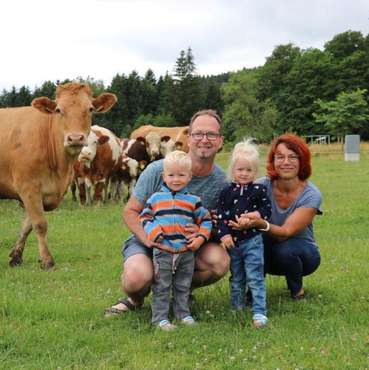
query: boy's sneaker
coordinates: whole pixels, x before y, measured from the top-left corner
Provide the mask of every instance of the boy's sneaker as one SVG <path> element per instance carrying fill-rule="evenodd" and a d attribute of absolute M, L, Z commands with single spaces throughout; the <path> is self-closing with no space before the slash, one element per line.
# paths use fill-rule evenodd
<path fill-rule="evenodd" d="M 174 325 L 167 320 L 161 320 L 157 326 L 159 328 L 164 331 L 170 331 L 176 329 L 176 325 Z"/>
<path fill-rule="evenodd" d="M 253 315 L 253 323 L 254 327 L 259 328 L 263 327 L 268 324 L 268 319 L 265 315 L 258 313 Z"/>
<path fill-rule="evenodd" d="M 197 324 L 193 317 L 190 315 L 187 316 L 182 319 L 181 318 L 181 323 L 187 325 L 195 325 Z"/>

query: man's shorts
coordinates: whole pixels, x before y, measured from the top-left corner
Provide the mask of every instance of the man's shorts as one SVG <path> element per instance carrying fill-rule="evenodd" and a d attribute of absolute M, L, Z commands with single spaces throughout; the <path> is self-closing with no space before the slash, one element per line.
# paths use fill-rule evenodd
<path fill-rule="evenodd" d="M 135 236 L 131 236 L 130 238 L 126 240 L 123 244 L 122 251 L 123 260 L 124 262 L 130 257 L 137 254 L 143 254 L 152 259 L 153 253 L 153 249 L 147 247 L 139 241 L 137 240 Z"/>
<path fill-rule="evenodd" d="M 123 261 L 124 262 L 130 257 L 137 254 L 143 254 L 150 258 L 151 260 L 153 257 L 153 249 L 147 247 L 139 241 L 136 237 L 132 235 L 132 236 L 123 243 L 122 251 Z M 220 241 L 211 239 L 210 242 L 211 242 L 220 243 L 218 242 Z M 195 257 L 196 255 L 198 251 L 196 251 L 195 253 Z M 199 251 L 202 248 L 200 247 Z"/>

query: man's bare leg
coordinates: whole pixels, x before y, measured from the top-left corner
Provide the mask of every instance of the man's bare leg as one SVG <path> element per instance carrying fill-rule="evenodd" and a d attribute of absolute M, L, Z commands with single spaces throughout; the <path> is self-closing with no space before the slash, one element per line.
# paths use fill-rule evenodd
<path fill-rule="evenodd" d="M 140 307 L 143 303 L 145 296 L 149 293 L 153 278 L 153 266 L 151 258 L 143 254 L 137 254 L 131 256 L 124 262 L 122 275 L 121 276 L 121 282 L 123 291 L 127 294 L 129 302 L 135 307 Z M 119 311 L 127 311 L 130 309 L 123 303 L 120 302 L 110 307 L 113 309 Z"/>
<path fill-rule="evenodd" d="M 221 279 L 229 270 L 230 258 L 226 250 L 221 247 L 215 243 L 208 243 L 203 245 L 199 251 L 196 255 L 195 262 L 195 271 L 193 276 L 192 289 L 194 289 L 212 284 Z"/>

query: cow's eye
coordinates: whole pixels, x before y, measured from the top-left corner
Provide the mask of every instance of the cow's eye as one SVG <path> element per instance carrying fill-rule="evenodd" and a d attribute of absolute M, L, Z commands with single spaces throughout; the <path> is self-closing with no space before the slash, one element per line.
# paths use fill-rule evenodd
<path fill-rule="evenodd" d="M 60 108 L 58 106 L 55 110 L 56 113 L 60 114 L 61 112 Z"/>
<path fill-rule="evenodd" d="M 89 110 L 91 113 L 95 111 L 95 109 L 92 105 L 89 109 Z"/>

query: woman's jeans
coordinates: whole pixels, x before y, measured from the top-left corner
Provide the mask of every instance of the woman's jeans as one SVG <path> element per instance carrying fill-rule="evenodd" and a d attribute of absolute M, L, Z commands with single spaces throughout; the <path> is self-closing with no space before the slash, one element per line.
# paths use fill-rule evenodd
<path fill-rule="evenodd" d="M 303 277 L 312 273 L 320 266 L 320 255 L 319 250 L 316 245 L 309 243 L 302 239 L 292 238 L 282 242 L 274 242 L 270 239 L 264 238 L 264 245 L 265 272 L 274 275 L 281 275 L 286 277 L 287 285 L 293 297 L 299 292 L 303 286 Z"/>
<path fill-rule="evenodd" d="M 266 292 L 264 278 L 264 272 L 263 241 L 261 235 L 258 235 L 252 238 L 242 241 L 236 246 L 230 250 L 231 262 L 230 268 L 231 270 L 231 277 L 230 281 L 231 289 L 231 305 L 234 310 L 241 310 L 246 308 L 246 288 L 250 289 L 252 296 L 252 308 L 253 314 L 261 314 L 266 315 Z"/>

